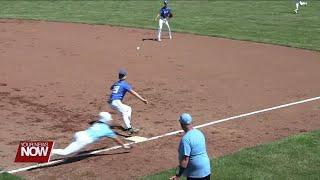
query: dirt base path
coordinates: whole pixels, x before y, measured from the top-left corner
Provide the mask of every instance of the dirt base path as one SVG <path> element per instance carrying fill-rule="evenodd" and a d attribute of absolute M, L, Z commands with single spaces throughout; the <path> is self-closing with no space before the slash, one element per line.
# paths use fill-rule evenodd
<path fill-rule="evenodd" d="M 0 149 L 1 167 L 7 169 L 18 168 L 28 165 L 13 163 L 19 140 L 55 140 L 57 147 L 64 147 L 69 143 L 74 132 L 85 128 L 99 111 L 112 111 L 106 104 L 106 97 L 109 93 L 109 87 L 117 78 L 117 72 L 122 66 L 128 70 L 128 81 L 133 85 L 135 90 L 147 98 L 152 103 L 145 105 L 128 94 L 124 102 L 133 107 L 133 125 L 142 128 L 139 136 L 150 137 L 180 129 L 177 118 L 180 113 L 188 112 L 193 115 L 195 124 L 202 124 L 206 122 L 313 97 L 320 95 L 320 86 L 319 81 L 320 53 L 278 46 L 174 33 L 172 40 L 166 39 L 161 43 L 150 40 L 141 40 L 154 38 L 155 31 L 95 25 L 13 20 L 0 20 L 0 137 Z M 56 166 L 18 173 L 28 179 L 130 179 L 163 170 L 177 165 L 177 149 L 179 137 L 174 136 L 138 145 L 129 153 L 114 151 Z M 288 135 L 320 128 L 320 102 L 315 101 L 238 120 L 204 128 L 210 156 L 219 156 L 261 143 L 272 141 Z M 107 139 L 86 148 L 90 149 L 113 146 L 115 144 Z M 122 123 L 120 116 L 114 115 L 115 121 Z"/>

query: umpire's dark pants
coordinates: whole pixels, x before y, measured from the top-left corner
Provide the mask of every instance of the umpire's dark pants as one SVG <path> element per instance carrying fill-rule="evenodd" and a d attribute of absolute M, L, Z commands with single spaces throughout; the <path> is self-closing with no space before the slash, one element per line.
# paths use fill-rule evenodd
<path fill-rule="evenodd" d="M 187 180 L 210 180 L 210 176 L 211 174 L 208 175 L 208 176 L 200 178 L 197 178 L 187 177 Z"/>

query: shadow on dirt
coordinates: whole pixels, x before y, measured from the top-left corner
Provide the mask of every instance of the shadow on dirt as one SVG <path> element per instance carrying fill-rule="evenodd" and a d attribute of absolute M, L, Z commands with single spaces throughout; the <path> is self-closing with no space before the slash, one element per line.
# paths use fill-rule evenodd
<path fill-rule="evenodd" d="M 83 151 L 79 153 L 75 156 L 71 157 L 60 158 L 56 158 L 50 161 L 59 161 L 59 162 L 49 165 L 45 166 L 37 167 L 30 169 L 27 171 L 32 171 L 38 169 L 43 169 L 58 166 L 62 165 L 76 162 L 93 157 L 106 156 L 116 155 L 130 153 L 129 151 L 118 152 L 114 153 L 94 154 L 86 154 L 97 150 L 105 149 L 103 148 L 98 148 L 100 149 L 96 149 L 88 151 Z"/>
<path fill-rule="evenodd" d="M 142 41 L 157 41 L 157 39 L 155 38 L 143 38 Z"/>

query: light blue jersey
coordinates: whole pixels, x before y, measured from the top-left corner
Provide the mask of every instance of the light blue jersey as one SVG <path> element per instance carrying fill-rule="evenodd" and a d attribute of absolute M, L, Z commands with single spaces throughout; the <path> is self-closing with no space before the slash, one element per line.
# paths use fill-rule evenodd
<path fill-rule="evenodd" d="M 99 140 L 100 138 L 104 137 L 115 138 L 116 136 L 116 134 L 110 129 L 109 125 L 100 122 L 96 122 L 90 127 L 86 130 L 84 130 L 88 133 L 89 137 L 93 139 L 93 141 Z"/>
<path fill-rule="evenodd" d="M 184 156 L 188 156 L 189 158 L 189 162 L 187 167 L 184 173 L 185 176 L 195 178 L 200 178 L 208 176 L 211 172 L 210 163 L 208 155 L 206 149 L 205 137 L 201 131 L 196 129 L 191 129 L 193 130 L 188 131 L 182 138 L 180 142 L 179 149 L 179 161 L 181 161 Z"/>
<path fill-rule="evenodd" d="M 122 101 L 126 93 L 127 92 L 132 90 L 132 89 L 131 85 L 124 80 L 120 80 L 118 81 L 112 85 L 110 89 L 111 89 L 112 93 L 111 93 L 109 101 L 117 100 L 121 100 Z"/>

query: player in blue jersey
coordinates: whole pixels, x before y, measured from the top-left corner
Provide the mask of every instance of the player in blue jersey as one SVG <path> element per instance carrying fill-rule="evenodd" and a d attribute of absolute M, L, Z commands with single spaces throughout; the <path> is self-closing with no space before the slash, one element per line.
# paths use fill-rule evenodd
<path fill-rule="evenodd" d="M 106 112 L 100 112 L 99 115 L 99 120 L 94 123 L 87 129 L 83 131 L 75 132 L 73 142 L 63 149 L 54 149 L 52 150 L 52 154 L 61 155 L 69 155 L 78 151 L 83 148 L 87 145 L 99 140 L 104 137 L 112 138 L 116 143 L 120 145 L 124 148 L 126 149 L 130 149 L 131 147 L 123 143 L 121 139 L 111 130 L 108 124 L 109 124 L 112 119 L 112 117 L 110 113 Z"/>
<path fill-rule="evenodd" d="M 155 19 L 155 22 L 159 17 L 159 26 L 157 38 L 158 41 L 161 41 L 161 33 L 163 25 L 163 23 L 164 25 L 165 23 L 168 28 L 169 34 L 169 38 L 172 39 L 171 30 L 169 24 L 169 20 L 172 16 L 171 10 L 168 6 L 168 1 L 166 0 L 162 1 L 164 2 L 164 6 L 160 9 L 160 11 L 157 15 Z"/>
<path fill-rule="evenodd" d="M 116 110 L 121 113 L 125 125 L 125 129 L 129 134 L 130 135 L 139 131 L 139 129 L 133 128 L 131 124 L 131 120 L 132 108 L 129 106 L 122 103 L 123 99 L 128 91 L 130 93 L 139 99 L 146 104 L 148 104 L 148 101 L 142 97 L 136 92 L 132 89 L 131 85 L 126 81 L 127 76 L 127 72 L 123 69 L 122 68 L 119 72 L 119 80 L 112 85 L 110 89 L 111 90 L 111 94 L 108 101 L 112 108 Z"/>
<path fill-rule="evenodd" d="M 300 0 L 296 0 L 296 9 L 293 11 L 296 13 L 298 13 L 299 7 L 300 6 L 307 6 L 307 2 Z"/>
<path fill-rule="evenodd" d="M 188 113 L 183 113 L 179 119 L 181 127 L 185 133 L 180 142 L 178 151 L 179 153 L 179 170 L 176 175 L 170 178 L 172 180 L 178 180 L 183 175 L 187 177 L 187 180 L 210 180 L 211 170 L 210 163 L 206 148 L 205 135 L 199 130 L 193 128 L 192 123 L 192 117 Z"/>

